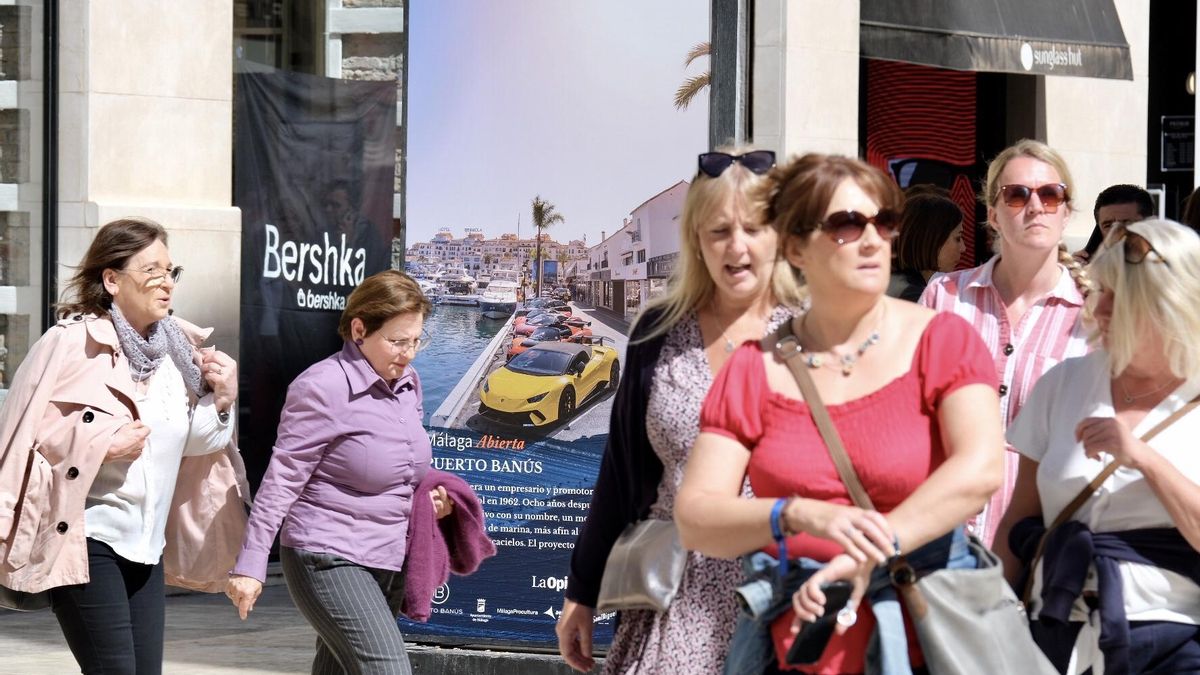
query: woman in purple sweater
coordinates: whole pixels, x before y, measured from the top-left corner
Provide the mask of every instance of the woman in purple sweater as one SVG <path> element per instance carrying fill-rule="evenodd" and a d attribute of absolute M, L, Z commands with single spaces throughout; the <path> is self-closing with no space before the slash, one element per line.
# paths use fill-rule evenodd
<path fill-rule="evenodd" d="M 423 496 L 415 492 L 430 467 L 431 446 L 424 428 L 420 381 L 409 361 L 429 342 L 422 323 L 432 308 L 413 279 L 393 269 L 369 277 L 351 293 L 338 328 L 345 341 L 342 350 L 307 369 L 289 386 L 270 465 L 258 490 L 241 551 L 226 590 L 244 620 L 262 591 L 269 550 L 277 532 L 281 532 L 281 560 L 291 599 L 319 635 L 312 672 L 412 673 L 395 617 L 402 587 L 409 518 L 416 498 L 432 498 L 437 519 L 447 516 L 454 507 L 442 485 Z"/>

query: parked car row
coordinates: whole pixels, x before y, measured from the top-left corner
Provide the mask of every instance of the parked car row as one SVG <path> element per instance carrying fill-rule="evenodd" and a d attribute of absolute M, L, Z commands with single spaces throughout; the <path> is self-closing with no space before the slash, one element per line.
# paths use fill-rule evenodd
<path fill-rule="evenodd" d="M 570 306 L 559 300 L 539 297 L 517 312 L 506 364 L 488 375 L 481 386 L 479 413 L 490 419 L 518 426 L 542 426 L 568 421 L 581 405 L 607 391 L 615 390 L 619 380 L 620 364 L 615 348 L 604 343 L 608 338 L 593 335 L 588 320 L 572 314 Z"/>

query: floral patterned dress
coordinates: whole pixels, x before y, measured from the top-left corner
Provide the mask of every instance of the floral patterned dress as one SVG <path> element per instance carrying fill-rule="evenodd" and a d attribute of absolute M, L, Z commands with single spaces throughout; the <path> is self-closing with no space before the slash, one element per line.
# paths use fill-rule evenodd
<path fill-rule="evenodd" d="M 721 672 L 738 613 L 734 590 L 743 579 L 739 562 L 712 558 L 691 551 L 679 591 L 667 611 L 631 610 L 622 612 L 603 670 L 605 674 L 624 673 L 679 675 Z M 672 328 L 666 339 L 654 372 L 646 415 L 647 435 L 665 470 L 649 518 L 672 520 L 674 503 L 690 451 L 698 435 L 700 410 L 713 378 L 695 313 Z M 784 308 L 778 307 L 767 322 L 771 332 L 792 315 Z"/>

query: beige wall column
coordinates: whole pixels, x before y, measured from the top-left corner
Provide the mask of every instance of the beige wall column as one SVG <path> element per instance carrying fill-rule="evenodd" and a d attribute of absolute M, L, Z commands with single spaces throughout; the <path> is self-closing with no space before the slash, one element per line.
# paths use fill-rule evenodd
<path fill-rule="evenodd" d="M 828 152 L 856 156 L 858 152 L 859 20 L 859 2 L 839 0 L 810 0 L 803 2 L 784 0 L 755 0 L 752 129 L 754 143 L 786 156 L 809 151 Z"/>
<path fill-rule="evenodd" d="M 1072 245 L 1085 243 L 1094 225 L 1092 206 L 1098 193 L 1106 187 L 1120 183 L 1145 185 L 1147 152 L 1149 0 L 1116 0 L 1115 4 L 1126 39 L 1130 46 L 1133 74 L 1133 81 L 1086 78 L 1045 76 L 1044 81 L 1045 141 L 1063 155 L 1071 170 L 1076 184 L 1075 195 L 1076 213 L 1068 223 L 1067 238 Z"/>
<path fill-rule="evenodd" d="M 199 325 L 215 327 L 213 343 L 234 356 L 238 354 L 241 226 L 240 211 L 231 206 L 232 128 L 232 5 L 226 0 L 76 0 L 61 3 L 60 140 L 60 289 L 102 223 L 128 215 L 157 219 L 169 232 L 172 261 L 187 268 L 174 303 L 178 315 Z"/>

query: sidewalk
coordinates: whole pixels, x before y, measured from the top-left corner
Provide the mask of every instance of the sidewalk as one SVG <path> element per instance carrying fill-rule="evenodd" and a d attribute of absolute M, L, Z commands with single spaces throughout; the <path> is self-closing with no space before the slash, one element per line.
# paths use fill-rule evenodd
<path fill-rule="evenodd" d="M 623 334 L 628 335 L 632 316 L 628 319 L 613 311 L 606 308 L 591 305 L 581 300 L 574 300 L 570 303 L 575 306 L 579 312 L 594 316 L 605 324 L 619 331 Z"/>
<path fill-rule="evenodd" d="M 283 583 L 268 584 L 248 620 L 241 622 L 225 595 L 189 593 L 167 596 L 164 671 L 167 675 L 274 675 L 282 673 L 309 673 L 315 649 L 315 633 L 295 609 Z M 60 675 L 79 672 L 53 614 L 49 610 L 31 613 L 0 611 L 0 675 Z M 410 644 L 408 649 L 415 673 L 562 675 L 572 672 L 557 655 L 524 654 L 443 648 Z"/>

